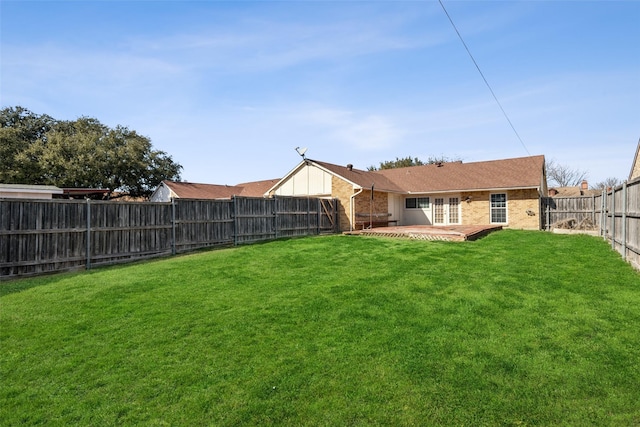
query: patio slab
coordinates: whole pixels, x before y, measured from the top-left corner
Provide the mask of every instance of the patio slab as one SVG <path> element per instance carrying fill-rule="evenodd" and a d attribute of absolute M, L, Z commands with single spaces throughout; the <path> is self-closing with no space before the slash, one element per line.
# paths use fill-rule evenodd
<path fill-rule="evenodd" d="M 439 226 L 416 225 L 412 226 L 400 226 L 382 227 L 346 232 L 343 234 L 383 237 L 388 237 L 405 238 L 421 240 L 456 241 L 471 241 L 482 237 L 493 231 L 501 230 L 503 226 L 485 225 L 461 225 Z"/>

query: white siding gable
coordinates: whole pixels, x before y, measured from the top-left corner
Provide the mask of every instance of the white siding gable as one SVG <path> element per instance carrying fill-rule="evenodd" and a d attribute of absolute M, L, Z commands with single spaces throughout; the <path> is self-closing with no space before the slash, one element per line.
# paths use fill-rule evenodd
<path fill-rule="evenodd" d="M 306 164 L 296 172 L 288 177 L 286 181 L 282 182 L 275 192 L 276 195 L 283 196 L 330 196 L 332 191 L 332 178 L 331 174 L 313 165 Z"/>
<path fill-rule="evenodd" d="M 171 201 L 172 194 L 170 189 L 162 182 L 154 192 L 150 198 L 150 202 L 167 202 Z"/>

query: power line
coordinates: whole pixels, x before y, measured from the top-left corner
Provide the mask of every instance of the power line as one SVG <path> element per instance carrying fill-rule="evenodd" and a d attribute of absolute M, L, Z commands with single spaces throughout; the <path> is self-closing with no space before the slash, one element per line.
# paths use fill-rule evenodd
<path fill-rule="evenodd" d="M 463 38 L 445 7 L 442 0 L 438 0 L 442 8 L 462 43 L 464 47 L 492 95 L 516 136 L 527 153 L 527 154 L 531 155 L 525 144 L 515 128 L 509 117 L 495 94 L 491 86 L 487 80 L 468 47 Z"/>

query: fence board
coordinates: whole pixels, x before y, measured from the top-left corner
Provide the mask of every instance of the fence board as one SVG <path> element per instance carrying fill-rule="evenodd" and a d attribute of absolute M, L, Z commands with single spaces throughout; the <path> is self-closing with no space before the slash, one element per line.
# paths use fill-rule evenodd
<path fill-rule="evenodd" d="M 589 219 L 595 224 L 600 235 L 610 243 L 612 247 L 637 269 L 640 269 L 640 179 L 636 179 L 596 196 L 559 198 L 543 198 L 544 220 L 544 228 L 548 230 L 557 222 L 573 218 L 578 224 L 584 219 Z"/>
<path fill-rule="evenodd" d="M 201 248 L 248 243 L 276 238 L 338 232 L 336 199 L 324 200 L 301 198 L 237 198 L 230 200 L 188 200 L 178 199 L 171 203 L 51 200 L 26 200 L 0 199 L 0 279 L 40 274 L 50 272 L 86 268 L 96 265 L 106 265 L 178 253 Z"/>

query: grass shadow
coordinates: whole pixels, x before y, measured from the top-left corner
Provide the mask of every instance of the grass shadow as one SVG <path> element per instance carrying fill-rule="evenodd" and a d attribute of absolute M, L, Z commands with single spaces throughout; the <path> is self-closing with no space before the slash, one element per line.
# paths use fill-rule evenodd
<path fill-rule="evenodd" d="M 73 271 L 59 272 L 53 272 L 36 277 L 34 276 L 14 278 L 15 279 L 3 279 L 0 283 L 0 297 L 2 297 L 10 294 L 22 292 L 37 287 L 47 285 L 57 282 L 64 277 L 68 277 L 69 274 L 78 274 L 86 270 L 71 270 Z"/>

